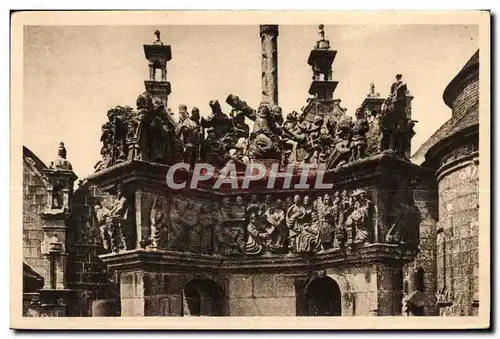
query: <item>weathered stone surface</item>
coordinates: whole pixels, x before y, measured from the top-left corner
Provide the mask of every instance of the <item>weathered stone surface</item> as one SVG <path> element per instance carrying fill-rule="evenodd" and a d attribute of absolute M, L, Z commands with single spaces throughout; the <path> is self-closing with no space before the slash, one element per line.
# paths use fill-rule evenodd
<path fill-rule="evenodd" d="M 282 275 L 278 275 L 275 277 L 276 287 L 276 296 L 279 297 L 295 297 L 295 277 L 291 276 Z"/>
<path fill-rule="evenodd" d="M 231 297 L 240 298 L 248 298 L 253 296 L 253 286 L 254 288 L 252 276 L 248 275 L 235 275 L 229 277 L 229 289 Z"/>
<path fill-rule="evenodd" d="M 283 297 L 279 298 L 275 297 L 276 298 L 231 298 L 229 301 L 229 310 L 231 315 L 238 316 L 295 316 L 296 312 L 295 297 Z"/>
<path fill-rule="evenodd" d="M 258 274 L 253 276 L 253 296 L 257 298 L 273 297 L 276 295 L 275 290 L 275 276 L 266 274 Z"/>

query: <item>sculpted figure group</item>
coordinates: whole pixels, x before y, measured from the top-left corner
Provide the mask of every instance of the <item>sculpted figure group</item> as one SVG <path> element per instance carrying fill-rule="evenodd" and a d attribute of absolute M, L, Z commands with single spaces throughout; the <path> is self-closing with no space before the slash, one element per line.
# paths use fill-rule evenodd
<path fill-rule="evenodd" d="M 112 197 L 112 201 L 106 201 L 105 203 L 94 206 L 94 211 L 97 222 L 99 228 L 104 249 L 108 251 L 115 252 L 128 249 L 124 230 L 124 226 L 129 214 L 129 205 L 126 197 L 119 186 L 118 186 L 116 197 Z"/>
<path fill-rule="evenodd" d="M 296 195 L 280 199 L 273 199 L 270 194 L 260 199 L 257 195 L 251 195 L 247 200 L 240 196 L 232 199 L 224 197 L 219 205 L 210 206 L 184 198 L 167 198 L 157 195 L 151 205 L 149 230 L 142 242 L 146 248 L 210 254 L 215 253 L 225 255 L 261 255 L 269 253 L 307 253 L 338 248 L 345 250 L 346 246 L 355 245 L 371 242 L 373 210 L 373 205 L 364 190 L 355 190 L 350 193 L 344 190 L 319 195 L 315 197 L 308 195 Z M 127 244 L 128 235 L 125 229 L 128 219 L 132 217 L 129 202 L 119 187 L 117 195 L 109 200 L 93 207 L 104 249 L 109 252 L 117 252 L 128 249 Z"/>
<path fill-rule="evenodd" d="M 372 232 L 372 204 L 364 190 L 355 190 L 349 195 L 346 191 L 320 195 L 313 199 L 310 195 L 287 197 L 284 201 L 280 199 L 273 200 L 270 195 L 265 196 L 263 201 L 259 201 L 256 195 L 251 196 L 245 208 L 241 197 L 236 197 L 236 206 L 239 206 L 236 214 L 223 214 L 222 228 L 218 230 L 217 238 L 223 247 L 239 248 L 236 252 L 231 252 L 226 254 L 241 253 L 248 255 L 260 255 L 268 253 L 308 253 L 337 248 L 344 249 L 349 245 L 366 243 L 371 241 L 370 236 Z M 230 201 L 226 197 L 222 209 L 229 208 Z M 246 228 L 241 228 L 242 223 Z"/>
<path fill-rule="evenodd" d="M 365 110 L 361 108 L 357 109 L 354 118 L 344 115 L 337 119 L 331 117 L 325 118 L 319 115 L 312 116 L 294 111 L 284 116 L 280 106 L 272 106 L 266 101 L 261 102 L 256 111 L 250 107 L 236 95 L 229 95 L 225 101 L 233 108 L 229 115 L 225 114 L 217 100 L 210 101 L 211 114 L 206 118 L 200 116 L 200 110 L 194 106 L 189 115 L 187 105 L 179 105 L 178 121 L 164 106 L 163 102 L 147 93 L 143 93 L 137 99 L 136 108 L 118 106 L 108 111 L 108 121 L 102 126 L 101 147 L 102 158 L 95 166 L 96 172 L 126 160 L 143 160 L 166 164 L 171 164 L 182 161 L 193 165 L 196 161 L 205 161 L 220 169 L 230 162 L 244 164 L 255 159 L 273 159 L 285 165 L 294 162 L 326 164 L 328 168 L 335 168 L 366 157 L 367 141 L 366 135 L 370 128 Z M 406 117 L 406 99 L 407 87 L 398 74 L 397 80 L 391 87 L 391 93 L 385 102 L 377 119 L 381 132 L 378 151 L 391 150 L 403 157 L 408 157 L 405 153 L 414 134 L 413 127 L 416 122 Z M 253 121 L 252 131 L 244 120 L 249 119 Z"/>

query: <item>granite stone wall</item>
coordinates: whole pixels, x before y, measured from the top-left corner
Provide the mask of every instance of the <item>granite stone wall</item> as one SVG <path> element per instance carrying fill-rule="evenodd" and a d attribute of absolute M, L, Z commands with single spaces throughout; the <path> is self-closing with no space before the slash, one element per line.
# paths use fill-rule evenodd
<path fill-rule="evenodd" d="M 475 73 L 461 83 L 458 89 L 459 93 L 453 102 L 452 109 L 452 116 L 460 116 L 465 113 L 470 106 L 476 104 L 479 99 L 479 74 Z"/>
<path fill-rule="evenodd" d="M 25 157 L 23 167 L 23 256 L 23 260 L 35 269 L 39 274 L 43 275 L 45 268 L 44 259 L 41 252 L 41 244 L 44 237 L 42 227 L 44 222 L 38 214 L 45 208 L 47 201 L 47 193 L 45 184 L 40 173 L 37 169 L 33 160 Z"/>
<path fill-rule="evenodd" d="M 441 294 L 441 300 L 448 302 L 440 310 L 440 315 L 475 315 L 477 311 L 473 301 L 478 300 L 479 286 L 479 259 L 478 254 L 479 244 L 478 237 L 479 225 L 478 221 L 479 199 L 479 190 L 478 165 L 477 161 L 471 160 L 468 155 L 463 160 L 457 159 L 454 166 L 441 176 L 438 181 L 439 189 L 439 213 L 440 219 L 438 224 L 437 251 L 438 289 Z"/>

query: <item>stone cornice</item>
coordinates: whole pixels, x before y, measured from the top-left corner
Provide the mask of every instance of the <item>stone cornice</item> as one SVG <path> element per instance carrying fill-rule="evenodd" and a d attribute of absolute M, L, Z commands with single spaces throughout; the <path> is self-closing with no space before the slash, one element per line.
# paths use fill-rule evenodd
<path fill-rule="evenodd" d="M 273 255 L 253 257 L 249 256 L 232 257 L 217 255 L 206 255 L 181 252 L 144 250 L 140 249 L 102 255 L 100 257 L 103 262 L 107 264 L 111 270 L 126 271 L 134 270 L 138 268 L 159 271 L 180 273 L 185 272 L 206 272 L 223 274 L 228 273 L 247 273 L 252 272 L 265 273 L 276 272 L 285 273 L 304 272 L 304 270 L 315 270 L 336 267 L 349 267 L 380 263 L 399 266 L 411 260 L 418 251 L 417 247 L 401 245 L 381 244 L 377 243 L 363 246 L 356 249 L 348 249 L 346 254 L 338 250 L 321 252 L 316 254 L 304 255 Z"/>

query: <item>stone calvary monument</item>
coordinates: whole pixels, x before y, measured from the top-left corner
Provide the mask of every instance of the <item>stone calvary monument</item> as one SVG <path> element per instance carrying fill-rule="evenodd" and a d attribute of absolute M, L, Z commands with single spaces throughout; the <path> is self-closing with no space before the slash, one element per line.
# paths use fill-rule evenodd
<path fill-rule="evenodd" d="M 235 93 L 229 93 L 224 101 L 233 109 L 226 114 L 216 98 L 208 103 L 212 114 L 201 118 L 199 108 L 180 105 L 178 117 L 174 117 L 167 105 L 171 87 L 167 79 L 167 64 L 172 58 L 171 46 L 164 44 L 156 30 L 154 42 L 143 46 L 150 70 L 144 93 L 138 95 L 135 107 L 117 106 L 107 111 L 107 121 L 102 125 L 101 158 L 80 190 L 94 190 L 93 198 L 72 196 L 72 170 L 61 161 L 57 164 L 65 174 L 66 181 L 58 181 L 47 197 L 51 203 L 43 218 L 67 220 L 68 197 L 84 210 L 91 207 L 84 224 L 92 224 L 94 231 L 85 233 L 84 240 L 97 259 L 89 264 L 96 284 L 115 287 L 113 297 L 117 302 L 92 314 L 131 316 L 368 316 L 433 315 L 432 295 L 422 295 L 416 261 L 423 249 L 421 230 L 426 229 L 435 199 L 434 173 L 409 161 L 415 122 L 411 116 L 411 95 L 401 73 L 397 74 L 386 98 L 380 97 L 373 86 L 352 118 L 333 95 L 339 82 L 333 80 L 332 66 L 337 53 L 325 37 L 324 25 L 319 25 L 319 37 L 307 61 L 313 73 L 306 106 L 284 115 L 278 101 L 277 25 L 261 25 L 260 30 L 262 45 L 262 102 L 253 108 Z M 47 273 L 66 260 L 55 236 L 64 237 L 56 228 L 47 230 L 47 255 L 55 258 Z M 188 184 L 178 189 L 166 185 L 167 174 L 181 162 L 187 166 L 176 170 L 170 179 L 175 183 L 192 181 L 194 169 L 211 166 L 213 173 L 194 173 L 204 178 L 194 186 Z M 274 170 L 242 185 L 252 164 Z M 208 184 L 229 174 L 239 183 L 236 190 L 229 181 L 216 188 Z M 111 299 L 98 289 L 92 299 Z M 62 144 L 59 158 L 66 159 L 66 152 Z M 323 186 L 313 185 L 321 173 Z M 46 169 L 49 180 L 55 169 Z M 57 289 L 57 278 L 49 290 Z M 98 191 L 103 199 L 95 199 Z"/>
<path fill-rule="evenodd" d="M 212 113 L 208 118 L 200 118 L 199 108 L 192 108 L 190 115 L 182 104 L 178 122 L 166 110 L 171 87 L 166 77 L 167 62 L 171 59 L 171 47 L 162 43 L 157 32 L 155 43 L 143 47 L 151 70 L 149 79 L 145 83 L 146 91 L 138 96 L 135 108 L 118 106 L 107 112 L 108 121 L 102 127 L 102 158 L 88 181 L 114 196 L 111 203 L 94 206 L 104 249 L 109 252 L 99 257 L 115 275 L 120 288 L 121 316 L 202 315 L 284 315 L 400 315 L 402 311 L 403 283 L 403 268 L 418 252 L 420 213 L 413 199 L 413 190 L 424 187 L 431 173 L 408 161 L 414 122 L 410 113 L 411 97 L 401 75 L 397 75 L 387 99 L 370 96 L 356 112 L 353 120 L 332 96 L 338 83 L 332 79 L 332 64 L 337 52 L 331 49 L 321 24 L 319 39 L 311 52 L 308 62 L 314 72 L 307 106 L 299 113 L 294 111 L 284 116 L 278 102 L 277 77 L 277 47 L 278 25 L 263 25 L 260 29 L 262 44 L 263 101 L 254 109 L 236 95 L 230 93 L 225 101 L 234 109 L 228 114 L 223 112 L 217 99 L 209 103 Z M 334 185 L 331 190 L 267 188 L 258 181 L 252 182 L 247 190 L 188 188 L 174 191 L 165 185 L 165 176 L 170 167 L 180 162 L 188 163 L 191 171 L 196 163 L 204 162 L 220 170 L 233 163 L 243 180 L 242 166 L 250 163 L 279 164 L 278 176 L 286 172 L 293 183 L 302 167 L 326 166 L 325 181 Z M 155 80 L 155 69 L 161 69 L 161 79 Z M 178 173 L 178 177 L 190 174 L 188 170 Z M 253 121 L 252 129 L 246 123 L 247 119 Z M 308 179 L 315 180 L 312 171 Z"/>

